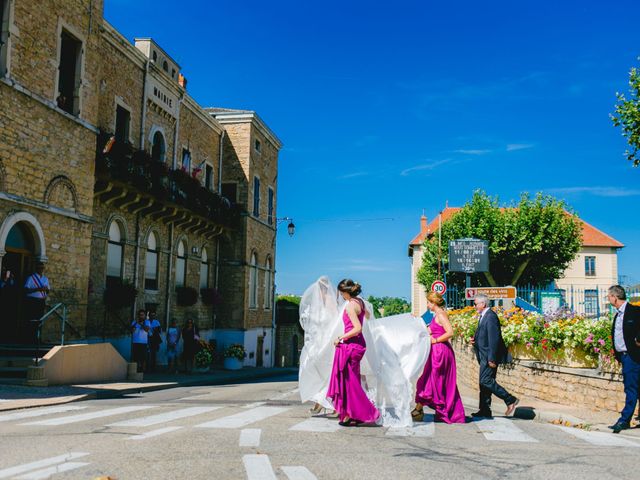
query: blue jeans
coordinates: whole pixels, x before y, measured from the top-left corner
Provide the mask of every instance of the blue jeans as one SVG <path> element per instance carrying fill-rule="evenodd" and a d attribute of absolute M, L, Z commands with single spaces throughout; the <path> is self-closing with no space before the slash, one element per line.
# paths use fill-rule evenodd
<path fill-rule="evenodd" d="M 637 404 L 640 385 L 640 363 L 636 362 L 627 354 L 622 354 L 622 368 L 625 396 L 626 396 L 625 405 L 621 413 L 621 416 L 618 422 L 630 422 L 634 413 Z"/>

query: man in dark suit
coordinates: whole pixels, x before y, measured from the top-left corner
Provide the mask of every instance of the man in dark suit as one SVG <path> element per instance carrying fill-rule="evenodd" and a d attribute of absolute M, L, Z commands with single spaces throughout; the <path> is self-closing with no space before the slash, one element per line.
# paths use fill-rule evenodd
<path fill-rule="evenodd" d="M 627 302 L 625 289 L 617 284 L 608 289 L 608 301 L 616 310 L 612 328 L 612 335 L 616 360 L 621 361 L 625 396 L 626 396 L 625 405 L 617 422 L 610 427 L 615 434 L 630 427 L 630 421 L 634 412 L 638 399 L 640 384 L 640 308 Z"/>
<path fill-rule="evenodd" d="M 496 314 L 489 306 L 489 298 L 483 294 L 477 294 L 474 300 L 474 305 L 479 315 L 478 326 L 472 342 L 474 346 L 479 367 L 479 411 L 472 414 L 472 417 L 492 418 L 491 403 L 492 393 L 504 401 L 507 406 L 505 415 L 509 416 L 514 412 L 519 400 L 496 382 L 497 368 L 500 363 L 510 363 L 512 359 L 503 340 L 499 320 Z"/>

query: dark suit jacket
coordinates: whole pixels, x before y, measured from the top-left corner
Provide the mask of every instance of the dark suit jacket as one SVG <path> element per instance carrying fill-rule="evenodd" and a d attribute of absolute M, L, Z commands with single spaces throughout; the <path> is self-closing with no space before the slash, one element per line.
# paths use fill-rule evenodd
<path fill-rule="evenodd" d="M 507 349 L 501 334 L 501 328 L 498 317 L 494 311 L 489 309 L 480 321 L 474 337 L 474 345 L 478 362 L 483 365 L 491 361 L 497 364 L 504 363 L 510 363 L 512 358 Z"/>
<path fill-rule="evenodd" d="M 636 345 L 635 341 L 640 341 L 640 308 L 629 303 L 626 304 L 623 320 L 623 335 L 628 355 L 636 362 L 640 363 L 640 348 Z M 618 314 L 616 312 L 612 327 L 612 337 L 614 340 L 614 352 L 615 350 L 615 325 Z M 616 350 L 615 355 L 617 360 L 621 362 L 621 356 Z"/>

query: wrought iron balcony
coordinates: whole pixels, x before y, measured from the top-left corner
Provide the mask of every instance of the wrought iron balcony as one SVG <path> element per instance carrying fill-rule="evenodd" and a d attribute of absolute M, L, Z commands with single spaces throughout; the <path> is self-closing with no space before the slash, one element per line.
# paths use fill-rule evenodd
<path fill-rule="evenodd" d="M 226 228 L 236 228 L 241 214 L 241 208 L 218 194 L 202 186 L 199 180 L 185 171 L 169 169 L 166 163 L 152 159 L 146 151 L 133 149 L 132 145 L 114 142 L 111 135 L 103 133 L 98 136 L 96 156 L 96 180 L 93 195 L 102 202 L 133 213 L 149 216 L 155 221 L 171 222 L 190 231 L 210 236 L 218 235 Z"/>

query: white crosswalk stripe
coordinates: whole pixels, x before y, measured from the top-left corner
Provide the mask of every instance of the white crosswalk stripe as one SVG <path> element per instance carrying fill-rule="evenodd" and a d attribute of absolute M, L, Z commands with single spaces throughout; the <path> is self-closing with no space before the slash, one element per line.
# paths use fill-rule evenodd
<path fill-rule="evenodd" d="M 319 432 L 326 433 L 332 433 L 344 428 L 338 424 L 338 420 L 336 419 L 317 417 L 312 417 L 289 428 L 289 430 L 294 431 Z"/>
<path fill-rule="evenodd" d="M 264 406 L 249 410 L 236 414 L 220 418 L 212 421 L 197 425 L 195 427 L 204 428 L 241 428 L 251 424 L 279 414 L 289 410 L 289 408 L 281 407 L 268 407 Z"/>
<path fill-rule="evenodd" d="M 176 426 L 174 427 L 167 427 L 150 431 L 143 434 L 128 437 L 128 440 L 144 440 L 155 437 L 178 430 L 184 428 L 180 426 Z"/>
<path fill-rule="evenodd" d="M 260 454 L 243 455 L 243 462 L 248 480 L 277 480 L 268 456 Z"/>
<path fill-rule="evenodd" d="M 512 421 L 506 418 L 494 418 L 490 419 L 475 420 L 474 423 L 483 434 L 487 440 L 494 441 L 517 442 L 527 442 L 536 443 L 539 441 L 523 432 L 520 428 L 516 427 Z"/>
<path fill-rule="evenodd" d="M 0 422 L 19 420 L 26 418 L 30 418 L 58 413 L 63 413 L 69 411 L 75 411 L 88 408 L 86 406 L 64 405 L 60 406 L 41 408 L 34 408 L 0 415 Z"/>
<path fill-rule="evenodd" d="M 32 425 L 55 426 L 81 422 L 83 421 L 110 416 L 119 415 L 136 411 L 145 410 L 156 407 L 154 406 L 127 406 L 125 407 L 120 407 L 96 411 L 83 414 L 68 416 L 52 419 L 38 421 L 22 424 L 23 425 Z"/>
<path fill-rule="evenodd" d="M 418 437 L 432 437 L 435 432 L 435 424 L 431 421 L 427 421 L 423 422 L 414 422 L 412 427 L 392 427 L 387 430 L 386 434 L 387 436 Z M 427 417 L 425 414 L 425 418 Z"/>
<path fill-rule="evenodd" d="M 556 426 L 566 433 L 585 441 L 593 445 L 602 446 L 610 446 L 631 447 L 640 448 L 640 443 L 622 437 L 611 433 L 599 432 L 592 432 L 574 428 L 561 426 Z"/>
<path fill-rule="evenodd" d="M 112 427 L 145 427 L 173 421 L 179 419 L 186 418 L 198 415 L 220 409 L 223 407 L 216 406 L 211 407 L 190 407 L 145 417 L 117 422 L 106 425 Z"/>
<path fill-rule="evenodd" d="M 244 447 L 258 447 L 260 443 L 261 429 L 243 429 L 240 433 L 239 446 Z"/>
<path fill-rule="evenodd" d="M 46 479 L 53 475 L 69 471 L 89 465 L 89 463 L 79 462 L 68 462 L 62 464 L 50 467 L 40 470 L 28 473 L 24 475 L 17 477 L 16 476 L 17 480 L 39 480 Z"/>
<path fill-rule="evenodd" d="M 3 479 L 16 476 L 30 471 L 59 464 L 89 455 L 89 453 L 83 452 L 72 452 L 62 455 L 51 457 L 36 461 L 0 470 L 0 479 Z"/>
<path fill-rule="evenodd" d="M 283 466 L 281 468 L 289 480 L 317 480 L 317 477 L 312 473 L 305 467 L 299 466 Z"/>

